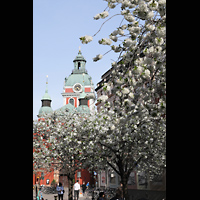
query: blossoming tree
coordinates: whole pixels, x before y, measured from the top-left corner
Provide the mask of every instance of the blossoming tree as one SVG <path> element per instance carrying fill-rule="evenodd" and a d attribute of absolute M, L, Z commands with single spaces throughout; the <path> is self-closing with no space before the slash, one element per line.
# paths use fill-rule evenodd
<path fill-rule="evenodd" d="M 85 35 L 79 38 L 83 44 L 90 43 L 93 39 L 103 27 L 104 23 L 109 21 L 117 15 L 121 15 L 122 18 L 117 29 L 111 32 L 108 38 L 103 38 L 99 40 L 99 44 L 104 45 L 109 45 L 113 51 L 119 54 L 117 61 L 112 63 L 112 72 L 107 83 L 103 85 L 104 95 L 97 100 L 104 103 L 100 112 L 97 117 L 92 119 L 86 123 L 91 125 L 86 127 L 85 133 L 88 133 L 87 138 L 84 136 L 91 148 L 94 147 L 92 151 L 96 158 L 98 165 L 103 163 L 108 165 L 114 169 L 121 177 L 123 184 L 123 190 L 125 198 L 128 199 L 127 186 L 128 177 L 133 169 L 140 171 L 148 172 L 151 179 L 156 174 L 161 173 L 166 166 L 165 149 L 165 145 L 166 131 L 165 127 L 166 111 L 166 70 L 166 36 L 165 32 L 166 20 L 165 8 L 166 4 L 166 0 L 106 0 L 108 4 L 107 8 L 101 13 L 97 14 L 94 18 L 96 20 L 108 18 L 102 25 L 97 33 L 92 36 Z M 108 17 L 111 10 L 120 6 L 121 10 L 118 14 Z M 104 55 L 100 54 L 93 58 L 95 62 L 103 58 Z M 113 101 L 109 100 L 108 94 L 114 95 Z"/>
<path fill-rule="evenodd" d="M 81 151 L 81 142 L 76 139 L 75 137 L 77 133 L 76 126 L 77 128 L 80 122 L 80 117 L 78 113 L 64 113 L 60 112 L 58 113 L 50 115 L 44 115 L 44 120 L 40 120 L 40 121 L 34 124 L 34 138 L 33 147 L 35 150 L 33 156 L 34 169 L 37 170 L 44 167 L 47 171 L 53 168 L 58 170 L 65 169 L 68 179 L 69 187 L 68 199 L 72 200 L 73 182 L 74 177 L 75 179 L 75 173 L 77 169 L 80 169 L 83 163 Z"/>

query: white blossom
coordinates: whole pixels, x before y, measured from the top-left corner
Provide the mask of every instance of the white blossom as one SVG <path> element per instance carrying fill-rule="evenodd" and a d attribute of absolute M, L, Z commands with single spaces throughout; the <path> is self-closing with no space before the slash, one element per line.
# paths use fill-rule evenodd
<path fill-rule="evenodd" d="M 109 14 L 108 11 L 103 11 L 105 12 L 100 13 L 100 15 L 102 19 L 106 18 Z"/>
<path fill-rule="evenodd" d="M 110 35 L 109 34 L 109 38 L 115 42 L 117 42 L 118 38 L 116 36 Z"/>
<path fill-rule="evenodd" d="M 152 58 L 146 57 L 145 58 L 143 63 L 146 64 L 151 65 L 153 61 Z"/>
<path fill-rule="evenodd" d="M 112 3 L 108 4 L 109 8 L 113 8 L 112 9 L 116 7 L 116 5 Z"/>
<path fill-rule="evenodd" d="M 132 22 L 135 20 L 134 16 L 129 13 L 125 14 L 124 13 L 124 17 L 127 21 Z"/>
<path fill-rule="evenodd" d="M 101 59 L 102 59 L 103 55 L 99 54 L 97 56 L 93 58 L 94 63 L 95 62 Z"/>
<path fill-rule="evenodd" d="M 121 13 L 123 15 L 125 15 L 129 13 L 129 10 L 122 10 Z"/>
<path fill-rule="evenodd" d="M 112 36 L 116 36 L 118 34 L 118 30 L 114 30 L 111 34 Z"/>
<path fill-rule="evenodd" d="M 102 102 L 105 102 L 108 98 L 108 96 L 107 95 L 103 95 L 99 97 L 98 100 Z"/>
<path fill-rule="evenodd" d="M 120 28 L 118 31 L 119 36 L 120 35 L 124 35 L 124 31 Z"/>
<path fill-rule="evenodd" d="M 155 38 L 155 41 L 156 45 L 160 45 L 161 46 L 164 42 L 163 38 L 162 37 L 160 38 L 156 37 L 158 38 Z"/>
<path fill-rule="evenodd" d="M 131 3 L 130 2 L 129 0 L 125 0 L 122 2 L 122 6 L 125 7 L 129 7 Z"/>
<path fill-rule="evenodd" d="M 135 73 L 136 72 L 140 74 L 142 73 L 143 69 L 141 66 L 139 66 L 135 69 Z"/>
<path fill-rule="evenodd" d="M 137 84 L 137 83 L 134 77 L 131 78 L 131 79 L 133 86 Z"/>
<path fill-rule="evenodd" d="M 151 0 L 148 4 L 149 8 L 152 10 L 156 10 L 158 7 L 158 2 L 154 0 Z"/>
<path fill-rule="evenodd" d="M 159 5 L 165 5 L 166 4 L 166 0 L 160 0 L 158 1 Z"/>
<path fill-rule="evenodd" d="M 109 91 L 111 90 L 111 86 L 107 83 L 105 83 L 103 87 L 104 90 Z"/>
<path fill-rule="evenodd" d="M 151 31 L 155 30 L 155 26 L 150 24 L 146 24 L 146 26 L 144 26 L 148 29 L 147 30 Z"/>
<path fill-rule="evenodd" d="M 122 79 L 117 79 L 114 81 L 118 84 L 123 84 L 124 82 L 124 80 Z"/>
<path fill-rule="evenodd" d="M 113 42 L 111 40 L 107 38 L 104 38 L 98 41 L 100 43 L 98 44 L 109 45 Z"/>
<path fill-rule="evenodd" d="M 130 92 L 128 88 L 122 88 L 122 93 L 124 94 L 128 94 Z"/>
<path fill-rule="evenodd" d="M 156 32 L 159 37 L 161 37 L 165 36 L 166 32 L 166 27 L 156 27 Z"/>
<path fill-rule="evenodd" d="M 147 19 L 152 19 L 154 17 L 154 13 L 155 12 L 152 11 L 148 12 L 147 17 Z"/>
<path fill-rule="evenodd" d="M 109 15 L 108 11 L 104 11 L 104 12 L 98 14 L 93 17 L 96 21 L 97 20 L 101 18 L 103 19 L 107 17 Z"/>
<path fill-rule="evenodd" d="M 151 77 L 150 76 L 150 72 L 147 68 L 144 72 L 144 76 L 147 78 Z"/>
<path fill-rule="evenodd" d="M 122 93 L 119 91 L 118 91 L 115 93 L 119 96 L 122 96 Z"/>
<path fill-rule="evenodd" d="M 122 31 L 123 30 L 127 28 L 127 25 L 125 24 L 121 26 Z"/>
<path fill-rule="evenodd" d="M 94 16 L 94 19 L 97 20 L 101 18 L 100 14 L 98 14 Z"/>
<path fill-rule="evenodd" d="M 123 45 L 126 47 L 132 47 L 136 45 L 136 41 L 129 38 L 127 38 L 126 40 L 125 38 Z"/>
<path fill-rule="evenodd" d="M 116 129 L 115 128 L 115 126 L 113 125 L 109 128 L 112 130 Z"/>
<path fill-rule="evenodd" d="M 87 36 L 84 36 L 80 37 L 81 42 L 84 44 L 86 44 L 92 41 L 93 39 L 93 37 L 91 36 L 85 35 Z"/>
<path fill-rule="evenodd" d="M 134 97 L 134 95 L 131 91 L 129 94 L 129 97 L 133 99 Z"/>
<path fill-rule="evenodd" d="M 139 2 L 139 7 L 138 8 L 140 12 L 147 12 L 148 10 L 147 4 L 142 0 L 140 1 Z"/>
<path fill-rule="evenodd" d="M 119 52 L 123 49 L 121 47 L 114 45 L 111 46 L 112 50 L 114 50 L 115 52 Z"/>
<path fill-rule="evenodd" d="M 156 46 L 155 50 L 153 51 L 156 53 L 161 53 L 162 49 L 162 47 L 160 46 Z"/>

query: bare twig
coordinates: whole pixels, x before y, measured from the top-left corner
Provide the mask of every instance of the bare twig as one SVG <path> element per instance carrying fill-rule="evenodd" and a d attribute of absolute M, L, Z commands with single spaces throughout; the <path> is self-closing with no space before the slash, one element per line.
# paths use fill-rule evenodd
<path fill-rule="evenodd" d="M 96 36 L 97 34 L 98 33 L 99 33 L 104 24 L 112 18 L 118 15 L 122 15 L 120 14 L 116 14 L 114 15 L 108 19 L 104 22 L 103 23 L 100 28 L 92 37 Z"/>

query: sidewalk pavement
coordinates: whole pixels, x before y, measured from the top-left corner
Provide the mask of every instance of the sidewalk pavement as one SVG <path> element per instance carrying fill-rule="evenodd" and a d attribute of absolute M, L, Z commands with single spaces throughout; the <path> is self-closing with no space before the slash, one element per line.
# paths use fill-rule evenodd
<path fill-rule="evenodd" d="M 44 199 L 45 200 L 52 200 L 56 199 L 53 197 L 55 196 L 59 196 L 56 194 L 46 194 L 42 193 L 42 195 Z M 85 193 L 83 197 L 82 191 L 79 195 L 79 200 L 91 200 L 91 197 L 89 196 Z M 63 196 L 63 200 L 68 200 L 68 188 L 64 188 L 65 192 Z M 35 190 L 33 190 L 33 200 L 37 199 L 36 198 L 35 194 Z M 57 198 L 57 200 L 58 200 L 58 197 Z"/>

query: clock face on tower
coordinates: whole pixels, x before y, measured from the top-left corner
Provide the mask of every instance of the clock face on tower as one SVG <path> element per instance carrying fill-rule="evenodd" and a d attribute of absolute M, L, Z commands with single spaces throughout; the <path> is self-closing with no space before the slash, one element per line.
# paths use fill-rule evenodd
<path fill-rule="evenodd" d="M 73 86 L 74 93 L 75 92 L 81 92 L 82 91 L 82 87 L 81 84 L 77 83 Z"/>

